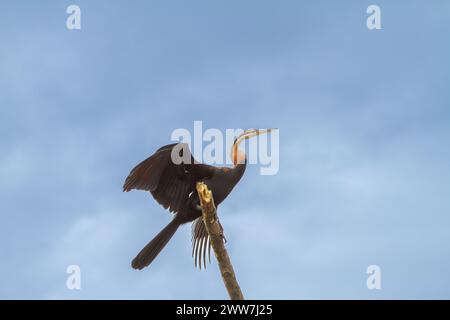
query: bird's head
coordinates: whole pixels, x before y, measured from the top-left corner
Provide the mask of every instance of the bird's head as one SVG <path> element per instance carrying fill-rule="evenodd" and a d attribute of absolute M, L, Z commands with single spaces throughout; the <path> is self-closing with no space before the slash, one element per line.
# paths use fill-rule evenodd
<path fill-rule="evenodd" d="M 244 152 L 238 149 L 239 145 L 242 141 L 247 140 L 253 137 L 255 137 L 259 135 L 269 133 L 274 130 L 276 130 L 276 128 L 271 128 L 269 129 L 250 129 L 246 130 L 237 137 L 235 138 L 232 149 L 231 150 L 231 158 L 233 162 L 234 165 L 241 164 L 245 162 L 246 156 Z"/>

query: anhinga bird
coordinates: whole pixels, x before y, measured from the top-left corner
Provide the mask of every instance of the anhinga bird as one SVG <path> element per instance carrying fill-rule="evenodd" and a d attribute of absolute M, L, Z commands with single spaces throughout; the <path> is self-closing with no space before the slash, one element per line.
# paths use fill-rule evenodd
<path fill-rule="evenodd" d="M 206 249 L 211 250 L 207 232 L 203 222 L 201 208 L 195 184 L 200 181 L 204 182 L 212 192 L 216 207 L 228 196 L 243 175 L 246 168 L 247 161 L 245 153 L 238 149 L 241 142 L 245 140 L 271 131 L 272 129 L 263 130 L 251 129 L 244 132 L 236 138 L 231 150 L 231 158 L 233 162 L 233 167 L 216 167 L 199 163 L 195 160 L 186 144 L 172 144 L 161 147 L 151 156 L 139 164 L 131 171 L 124 184 L 123 190 L 127 192 L 133 189 L 149 191 L 158 203 L 175 214 L 171 222 L 154 237 L 139 253 L 132 261 L 132 268 L 137 269 L 142 269 L 151 263 L 172 237 L 180 225 L 193 221 L 192 230 L 193 254 L 197 266 L 197 259 L 201 268 L 202 254 L 205 267 Z M 175 164 L 172 157 L 172 152 L 176 146 L 180 159 L 187 159 L 191 161 L 182 160 L 180 164 Z"/>

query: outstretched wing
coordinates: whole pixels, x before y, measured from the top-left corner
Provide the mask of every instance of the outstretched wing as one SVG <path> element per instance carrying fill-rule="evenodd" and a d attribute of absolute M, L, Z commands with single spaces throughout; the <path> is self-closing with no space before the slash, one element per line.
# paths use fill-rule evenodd
<path fill-rule="evenodd" d="M 217 168 L 199 163 L 194 159 L 187 145 L 180 145 L 180 159 L 190 159 L 190 161 L 183 161 L 179 164 L 175 164 L 171 157 L 174 147 L 179 144 L 170 144 L 160 148 L 151 156 L 132 169 L 123 186 L 123 190 L 127 192 L 134 189 L 148 191 L 152 194 L 156 201 L 171 212 L 180 213 L 191 209 L 192 193 L 196 194 L 196 182 L 212 177 Z M 205 225 L 201 216 L 192 223 L 192 230 L 193 254 L 195 261 L 195 265 L 201 268 L 202 262 L 206 269 L 206 252 L 208 249 L 208 257 L 210 262 L 210 251 L 211 247 Z"/>
<path fill-rule="evenodd" d="M 153 155 L 139 164 L 131 171 L 124 184 L 124 191 L 129 191 L 134 189 L 150 191 L 156 201 L 171 212 L 179 213 L 190 209 L 189 204 L 189 194 L 195 191 L 195 183 L 204 179 L 210 178 L 214 172 L 214 167 L 198 163 L 193 157 L 187 144 L 171 144 L 162 147 L 156 151 Z M 179 152 L 180 159 L 189 159 L 178 164 L 172 162 L 172 150 L 177 146 L 175 151 Z"/>
<path fill-rule="evenodd" d="M 151 156 L 137 165 L 137 166 L 132 169 L 125 182 L 123 187 L 123 191 L 127 192 L 133 189 L 151 191 L 155 190 L 157 187 L 161 176 L 163 172 L 169 163 L 170 159 L 171 150 L 177 144 L 171 144 L 160 148 Z"/>

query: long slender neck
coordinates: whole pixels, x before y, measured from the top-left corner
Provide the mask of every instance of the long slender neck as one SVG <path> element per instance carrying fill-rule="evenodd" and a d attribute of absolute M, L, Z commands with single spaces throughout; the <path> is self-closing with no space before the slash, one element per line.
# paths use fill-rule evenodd
<path fill-rule="evenodd" d="M 240 142 L 239 140 L 234 143 L 231 154 L 233 162 L 233 169 L 232 167 L 230 176 L 232 181 L 233 181 L 233 185 L 237 184 L 242 177 L 245 171 L 247 164 L 247 160 L 246 156 L 244 152 L 239 150 L 238 147 Z"/>
<path fill-rule="evenodd" d="M 243 140 L 242 138 L 237 138 L 239 139 L 236 139 L 231 149 L 231 153 L 230 156 L 234 166 L 236 167 L 239 164 L 243 164 L 247 162 L 246 156 L 244 152 L 243 152 L 238 149 L 239 145 Z"/>
<path fill-rule="evenodd" d="M 240 179 L 241 179 L 246 169 L 247 163 L 246 157 L 243 163 L 239 163 L 235 164 L 233 168 L 231 169 L 232 173 L 231 175 L 236 184 Z"/>

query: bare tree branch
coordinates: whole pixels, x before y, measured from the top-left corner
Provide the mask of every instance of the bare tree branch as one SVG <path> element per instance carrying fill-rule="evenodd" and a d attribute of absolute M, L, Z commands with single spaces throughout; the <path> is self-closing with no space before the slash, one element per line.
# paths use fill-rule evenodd
<path fill-rule="evenodd" d="M 202 209 L 203 218 L 210 240 L 213 249 L 216 256 L 223 280 L 231 300 L 243 300 L 244 298 L 235 276 L 234 270 L 223 240 L 223 231 L 218 221 L 218 218 L 212 195 L 212 193 L 204 183 L 198 181 L 196 188 L 199 196 Z"/>

